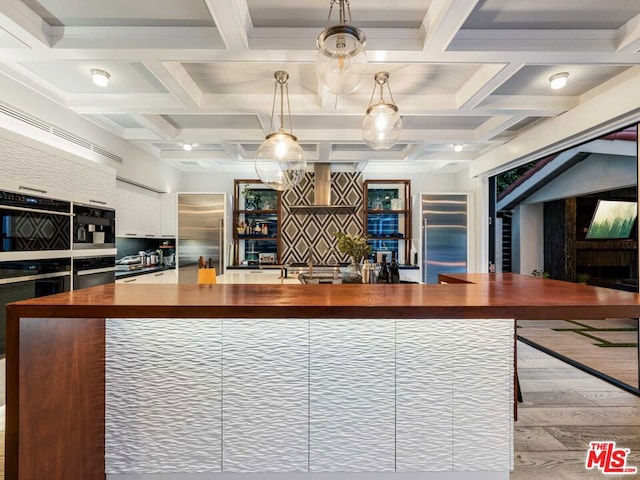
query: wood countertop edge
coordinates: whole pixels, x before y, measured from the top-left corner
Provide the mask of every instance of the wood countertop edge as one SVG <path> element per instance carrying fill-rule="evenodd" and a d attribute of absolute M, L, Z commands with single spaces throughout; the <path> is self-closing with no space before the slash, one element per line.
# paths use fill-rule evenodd
<path fill-rule="evenodd" d="M 445 285 L 275 285 L 244 284 L 210 285 L 151 284 L 147 285 L 106 285 L 13 303 L 7 306 L 8 317 L 149 318 L 384 318 L 392 319 L 429 318 L 582 319 L 640 317 L 640 294 L 512 274 L 466 274 L 440 276 L 445 279 L 459 282 Z"/>

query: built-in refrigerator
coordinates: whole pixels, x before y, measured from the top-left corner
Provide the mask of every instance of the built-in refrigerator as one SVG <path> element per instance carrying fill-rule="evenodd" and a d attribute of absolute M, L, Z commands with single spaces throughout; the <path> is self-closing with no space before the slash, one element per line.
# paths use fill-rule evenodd
<path fill-rule="evenodd" d="M 438 273 L 466 273 L 468 265 L 468 229 L 469 203 L 467 194 L 422 194 L 421 199 L 422 231 L 422 282 L 432 284 L 438 283 Z"/>
<path fill-rule="evenodd" d="M 177 266 L 179 283 L 197 283 L 197 275 L 200 257 L 217 270 L 217 275 L 223 274 L 224 258 L 224 238 L 225 194 L 185 193 L 179 193 L 178 198 Z"/>

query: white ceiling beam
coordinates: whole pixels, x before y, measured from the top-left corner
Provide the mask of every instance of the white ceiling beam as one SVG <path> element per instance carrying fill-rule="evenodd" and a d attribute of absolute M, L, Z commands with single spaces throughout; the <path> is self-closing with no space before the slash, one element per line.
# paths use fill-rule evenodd
<path fill-rule="evenodd" d="M 139 59 L 141 49 L 170 49 L 179 51 L 183 49 L 224 49 L 225 45 L 215 27 L 139 26 L 76 26 L 74 27 L 50 27 L 52 39 L 57 49 L 129 49 L 135 52 Z"/>
<path fill-rule="evenodd" d="M 479 141 L 485 141 L 493 139 L 497 135 L 505 131 L 525 118 L 527 118 L 521 115 L 516 116 L 508 115 L 496 115 L 488 120 L 476 129 L 476 139 Z"/>
<path fill-rule="evenodd" d="M 138 112 L 153 113 L 181 107 L 180 103 L 172 94 L 71 94 L 67 96 L 67 107 L 78 113 L 84 114 L 99 113 L 119 113 Z"/>
<path fill-rule="evenodd" d="M 132 114 L 131 117 L 143 127 L 152 132 L 160 138 L 168 140 L 175 140 L 180 135 L 181 129 L 177 128 L 160 115 L 148 115 Z"/>
<path fill-rule="evenodd" d="M 579 97 L 567 96 L 558 96 L 550 97 L 539 95 L 518 95 L 514 96 L 496 95 L 489 95 L 483 103 L 484 107 L 493 109 L 515 111 L 543 109 L 549 111 L 555 111 L 557 115 L 575 107 L 579 104 Z"/>
<path fill-rule="evenodd" d="M 264 50 L 280 50 L 284 51 L 307 50 L 315 51 L 317 47 L 317 38 L 323 28 L 303 28 L 299 27 L 283 28 L 261 28 L 252 28 L 249 33 L 249 47 L 253 50 L 259 51 Z M 421 50 L 424 40 L 424 33 L 421 29 L 399 28 L 367 28 L 365 32 L 367 43 L 367 51 L 393 52 L 397 50 L 416 51 Z"/>
<path fill-rule="evenodd" d="M 241 147 L 237 144 L 232 143 L 228 142 L 220 142 L 220 144 L 224 149 L 225 154 L 231 159 L 238 160 L 243 159 L 243 153 Z"/>
<path fill-rule="evenodd" d="M 474 109 L 494 91 L 517 72 L 524 65 L 515 63 L 506 65 L 494 64 L 483 65 L 464 85 L 457 93 L 457 105 L 459 109 Z"/>
<path fill-rule="evenodd" d="M 147 61 L 143 63 L 169 91 L 187 108 L 196 108 L 200 107 L 202 101 L 203 93 L 185 69 L 181 62 L 169 62 Z"/>
<path fill-rule="evenodd" d="M 29 8 L 21 0 L 2 0 L 0 3 L 0 29 L 4 29 L 8 33 L 26 46 L 32 49 L 48 49 L 51 45 L 51 28 L 45 21 Z"/>
<path fill-rule="evenodd" d="M 458 32 L 464 22 L 475 7 L 479 0 L 433 0 L 430 4 L 427 14 L 422 23 L 422 28 L 426 33 L 424 45 L 424 50 L 431 52 L 441 52 L 445 51 Z"/>
<path fill-rule="evenodd" d="M 327 141 L 319 143 L 317 157 L 319 161 L 328 161 L 332 159 L 332 143 Z"/>
<path fill-rule="evenodd" d="M 617 30 L 616 34 L 617 40 L 616 51 L 626 51 L 635 52 L 640 49 L 640 13 L 627 22 Z"/>
<path fill-rule="evenodd" d="M 243 50 L 249 48 L 248 31 L 252 26 L 251 18 L 246 0 L 203 0 L 208 9 L 214 21 L 220 35 L 228 50 Z"/>
<path fill-rule="evenodd" d="M 204 160 L 220 160 L 241 159 L 237 155 L 229 156 L 226 151 L 221 151 L 193 150 L 189 152 L 182 150 L 164 150 L 160 153 L 159 157 L 164 160 L 191 160 L 195 161 Z"/>
<path fill-rule="evenodd" d="M 615 49 L 617 31 L 613 30 L 579 30 L 575 29 L 559 30 L 523 30 L 501 29 L 466 29 L 459 31 L 455 38 L 451 43 L 450 50 L 457 51 L 516 52 L 610 52 Z"/>

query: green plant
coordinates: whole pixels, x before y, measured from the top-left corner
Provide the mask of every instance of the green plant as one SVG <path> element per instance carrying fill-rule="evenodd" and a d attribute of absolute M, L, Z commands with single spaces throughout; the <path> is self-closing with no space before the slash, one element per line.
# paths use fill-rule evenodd
<path fill-rule="evenodd" d="M 577 283 L 586 285 L 588 280 L 590 277 L 590 275 L 585 273 L 581 273 L 577 274 Z"/>
<path fill-rule="evenodd" d="M 258 209 L 260 208 L 261 199 L 261 195 L 259 194 L 257 190 L 251 188 L 249 184 L 246 184 L 241 192 L 245 200 L 246 207 L 252 207 Z"/>
<path fill-rule="evenodd" d="M 534 269 L 531 274 L 534 276 L 544 278 L 549 278 L 550 276 L 550 274 L 549 273 L 542 270 Z"/>
<path fill-rule="evenodd" d="M 337 231 L 333 235 L 338 239 L 337 248 L 340 253 L 348 255 L 355 258 L 358 261 L 371 252 L 371 247 L 367 242 L 367 238 L 361 235 L 355 235 Z"/>

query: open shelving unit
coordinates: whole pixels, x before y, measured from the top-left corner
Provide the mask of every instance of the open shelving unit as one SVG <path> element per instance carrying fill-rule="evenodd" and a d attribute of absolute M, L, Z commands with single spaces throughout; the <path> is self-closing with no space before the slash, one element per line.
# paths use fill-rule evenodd
<path fill-rule="evenodd" d="M 281 253 L 281 192 L 269 188 L 258 180 L 236 179 L 234 183 L 233 214 L 233 221 L 234 265 L 242 265 L 245 261 L 250 265 L 258 265 L 260 254 L 274 254 L 274 263 L 280 263 Z M 258 200 L 246 195 L 246 191 L 257 195 Z M 267 234 L 262 233 L 266 225 Z"/>
<path fill-rule="evenodd" d="M 364 212 L 364 231 L 372 248 L 372 253 L 375 257 L 378 252 L 388 252 L 387 261 L 389 262 L 393 254 L 400 264 L 411 264 L 410 252 L 411 246 L 411 209 L 410 180 L 366 180 L 363 186 L 364 190 L 363 195 L 365 207 Z"/>

